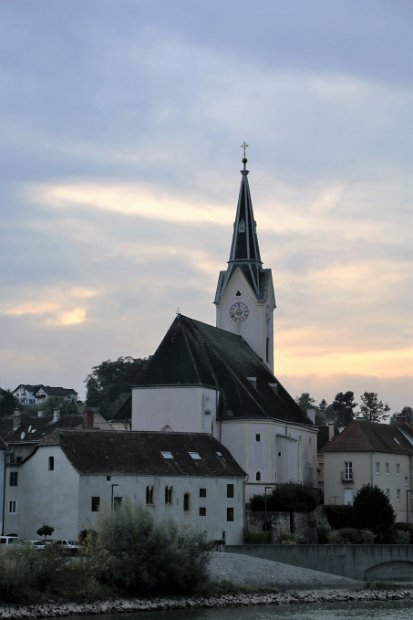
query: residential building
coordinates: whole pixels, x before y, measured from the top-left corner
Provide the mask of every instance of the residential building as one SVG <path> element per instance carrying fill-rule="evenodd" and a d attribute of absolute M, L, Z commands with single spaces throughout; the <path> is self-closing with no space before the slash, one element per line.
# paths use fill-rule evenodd
<path fill-rule="evenodd" d="M 78 399 L 78 394 L 75 390 L 68 388 L 46 386 L 42 384 L 33 385 L 29 384 L 19 384 L 12 393 L 21 405 L 40 405 L 51 398 L 59 399 L 63 402 L 76 402 Z"/>
<path fill-rule="evenodd" d="M 6 482 L 5 507 L 5 531 L 15 533 L 26 539 L 36 538 L 36 529 L 45 523 L 54 527 L 54 538 L 76 539 L 83 529 L 95 529 L 97 516 L 103 508 L 114 509 L 126 500 L 146 507 L 158 521 L 170 516 L 179 524 L 189 526 L 205 533 L 209 541 L 225 539 L 230 544 L 241 544 L 244 522 L 244 484 L 245 474 L 225 447 L 210 435 L 191 433 L 143 433 L 116 431 L 86 432 L 69 431 L 56 431 L 42 441 L 28 458 L 9 470 Z"/>
<path fill-rule="evenodd" d="M 356 493 L 365 484 L 376 485 L 387 494 L 396 514 L 396 521 L 412 521 L 411 506 L 413 452 L 413 446 L 397 426 L 355 420 L 324 446 L 324 487 L 325 503 L 334 504 L 352 504 Z"/>

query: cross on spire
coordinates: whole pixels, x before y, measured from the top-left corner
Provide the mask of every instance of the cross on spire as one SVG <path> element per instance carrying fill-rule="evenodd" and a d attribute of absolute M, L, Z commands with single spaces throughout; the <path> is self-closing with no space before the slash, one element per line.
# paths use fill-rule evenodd
<path fill-rule="evenodd" d="M 246 151 L 249 145 L 245 142 L 245 139 L 243 143 L 241 146 L 241 148 L 242 148 L 244 152 L 243 155 L 245 159 L 246 157 Z"/>

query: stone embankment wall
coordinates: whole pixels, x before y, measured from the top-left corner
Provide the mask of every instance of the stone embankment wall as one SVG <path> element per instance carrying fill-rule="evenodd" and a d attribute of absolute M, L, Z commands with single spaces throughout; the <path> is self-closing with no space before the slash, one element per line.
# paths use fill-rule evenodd
<path fill-rule="evenodd" d="M 382 580 L 407 583 L 413 583 L 413 545 L 327 545 L 311 544 L 307 545 L 273 544 L 246 544 L 237 546 L 226 546 L 225 551 L 232 553 L 238 553 L 275 561 L 360 580 Z"/>

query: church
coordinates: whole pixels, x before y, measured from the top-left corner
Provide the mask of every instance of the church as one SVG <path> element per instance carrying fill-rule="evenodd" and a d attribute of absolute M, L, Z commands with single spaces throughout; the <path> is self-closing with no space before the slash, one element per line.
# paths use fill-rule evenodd
<path fill-rule="evenodd" d="M 208 433 L 224 445 L 246 473 L 246 502 L 253 494 L 269 492 L 278 482 L 306 482 L 316 484 L 316 461 L 317 429 L 274 375 L 274 325 L 275 295 L 271 269 L 263 268 L 248 178 L 247 161 L 244 148 L 243 168 L 241 172 L 241 184 L 227 269 L 219 273 L 214 302 L 216 309 L 216 327 L 178 314 L 152 358 L 142 381 L 132 392 L 132 431 L 147 431 Z"/>

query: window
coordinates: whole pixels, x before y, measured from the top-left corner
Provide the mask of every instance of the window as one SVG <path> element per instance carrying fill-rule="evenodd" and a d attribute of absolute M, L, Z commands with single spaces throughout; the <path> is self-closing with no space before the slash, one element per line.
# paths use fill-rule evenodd
<path fill-rule="evenodd" d="M 396 491 L 396 501 L 400 502 L 401 498 L 401 491 L 402 490 L 398 489 Z"/>
<path fill-rule="evenodd" d="M 400 463 L 396 463 L 396 475 L 399 476 L 400 474 Z"/>
<path fill-rule="evenodd" d="M 262 472 L 258 471 L 256 473 L 256 481 L 261 481 L 261 473 Z"/>
<path fill-rule="evenodd" d="M 190 511 L 190 494 L 185 492 L 183 500 L 183 506 L 185 512 Z"/>
<path fill-rule="evenodd" d="M 376 474 L 380 474 L 380 462 L 376 462 Z"/>
<path fill-rule="evenodd" d="M 9 500 L 9 511 L 8 509 L 9 514 L 15 514 L 17 511 L 17 504 L 16 500 Z"/>
<path fill-rule="evenodd" d="M 165 504 L 167 505 L 171 505 L 172 503 L 173 494 L 173 490 L 172 486 L 166 486 L 165 489 Z"/>
<path fill-rule="evenodd" d="M 200 488 L 199 491 L 199 497 L 206 498 L 207 496 L 207 492 L 206 488 Z"/>
<path fill-rule="evenodd" d="M 164 459 L 169 460 L 173 460 L 174 458 L 172 452 L 168 451 L 161 451 L 161 454 Z"/>
<path fill-rule="evenodd" d="M 153 502 L 154 488 L 153 486 L 147 486 L 146 489 L 146 504 L 149 505 L 153 505 L 154 501 Z"/>
<path fill-rule="evenodd" d="M 227 522 L 233 522 L 234 520 L 234 508 L 230 507 L 228 508 L 227 509 Z"/>
<path fill-rule="evenodd" d="M 92 496 L 91 501 L 91 511 L 94 512 L 98 512 L 100 509 L 100 497 L 96 496 Z"/>
<path fill-rule="evenodd" d="M 266 339 L 266 362 L 268 362 L 270 361 L 269 352 L 270 347 L 269 346 L 270 342 L 268 336 Z"/>
<path fill-rule="evenodd" d="M 390 465 L 387 461 L 385 464 L 385 474 L 388 475 L 389 475 L 390 471 Z"/>
<path fill-rule="evenodd" d="M 206 516 L 206 507 L 199 507 L 199 516 Z"/>
<path fill-rule="evenodd" d="M 344 475 L 343 477 L 344 481 L 352 481 L 353 479 L 353 474 L 352 463 L 351 461 L 348 461 L 344 462 Z"/>
<path fill-rule="evenodd" d="M 115 496 L 113 500 L 113 506 L 114 510 L 115 510 L 121 507 L 122 503 L 122 497 L 116 496 Z"/>
<path fill-rule="evenodd" d="M 48 469 L 49 471 L 53 471 L 54 469 L 54 458 L 53 456 L 49 456 L 48 459 Z"/>
<path fill-rule="evenodd" d="M 233 498 L 234 496 L 234 484 L 227 484 L 227 498 Z"/>
<path fill-rule="evenodd" d="M 256 442 L 261 442 L 261 437 L 262 437 L 261 433 L 256 433 L 255 438 Z"/>
<path fill-rule="evenodd" d="M 201 457 L 199 453 L 197 452 L 192 451 L 188 452 L 189 456 L 194 460 L 201 460 Z"/>
<path fill-rule="evenodd" d="M 9 486 L 13 486 L 17 487 L 18 485 L 18 472 L 16 471 L 11 471 L 9 477 Z"/>

